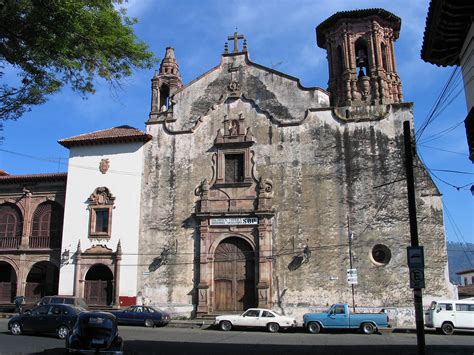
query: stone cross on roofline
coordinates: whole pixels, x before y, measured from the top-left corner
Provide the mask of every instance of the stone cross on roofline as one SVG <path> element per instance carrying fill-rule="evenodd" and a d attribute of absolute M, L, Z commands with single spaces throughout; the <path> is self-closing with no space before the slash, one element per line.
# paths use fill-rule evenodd
<path fill-rule="evenodd" d="M 228 36 L 228 40 L 233 40 L 234 44 L 233 53 L 239 53 L 238 40 L 242 39 L 244 41 L 243 44 L 243 52 L 246 52 L 247 50 L 247 45 L 246 40 L 243 34 L 239 34 L 236 30 L 232 36 Z M 226 41 L 225 48 L 225 53 L 228 53 L 228 44 Z"/>

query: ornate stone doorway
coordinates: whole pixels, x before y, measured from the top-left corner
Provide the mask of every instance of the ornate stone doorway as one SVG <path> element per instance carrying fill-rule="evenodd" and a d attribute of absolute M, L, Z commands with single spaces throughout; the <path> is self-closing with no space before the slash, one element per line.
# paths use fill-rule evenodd
<path fill-rule="evenodd" d="M 43 296 L 56 295 L 58 291 L 59 279 L 59 270 L 57 266 L 50 262 L 46 261 L 35 263 L 28 274 L 26 281 L 25 296 L 25 302 L 30 303 L 34 303 L 40 300 Z"/>
<path fill-rule="evenodd" d="M 0 261 L 0 303 L 11 303 L 16 295 L 17 281 L 17 277 L 15 271 L 11 265 L 6 262 Z"/>
<path fill-rule="evenodd" d="M 235 237 L 230 237 L 222 241 L 216 249 L 214 260 L 214 299 L 215 311 L 241 311 L 256 306 L 255 275 L 255 254 L 251 246 L 245 240 Z"/>
<path fill-rule="evenodd" d="M 111 270 L 106 265 L 100 264 L 96 264 L 90 268 L 85 277 L 84 297 L 88 305 L 103 306 L 111 305 L 113 302 L 113 275 Z"/>

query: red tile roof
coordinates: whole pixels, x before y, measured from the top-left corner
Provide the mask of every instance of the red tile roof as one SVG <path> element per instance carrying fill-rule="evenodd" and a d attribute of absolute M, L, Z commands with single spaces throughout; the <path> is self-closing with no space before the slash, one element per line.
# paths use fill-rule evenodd
<path fill-rule="evenodd" d="M 43 174 L 36 174 L 14 175 L 8 175 L 0 176 L 0 183 L 6 183 L 4 184 L 12 183 L 27 182 L 50 181 L 56 181 L 67 180 L 67 173 L 47 173 Z"/>
<path fill-rule="evenodd" d="M 127 125 L 110 128 L 67 138 L 58 141 L 58 143 L 67 148 L 75 146 L 121 143 L 136 142 L 146 142 L 152 139 L 152 136 L 142 131 Z"/>

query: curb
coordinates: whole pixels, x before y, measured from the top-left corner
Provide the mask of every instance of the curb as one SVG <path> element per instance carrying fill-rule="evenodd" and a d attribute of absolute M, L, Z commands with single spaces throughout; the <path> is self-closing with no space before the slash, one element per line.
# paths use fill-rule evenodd
<path fill-rule="evenodd" d="M 207 329 L 213 326 L 213 322 L 200 321 L 186 320 L 172 320 L 168 323 L 167 327 L 186 328 L 192 328 Z"/>

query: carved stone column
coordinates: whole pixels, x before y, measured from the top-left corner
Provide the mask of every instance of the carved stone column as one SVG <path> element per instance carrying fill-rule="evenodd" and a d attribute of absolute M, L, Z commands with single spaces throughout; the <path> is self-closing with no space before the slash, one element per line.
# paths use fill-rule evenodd
<path fill-rule="evenodd" d="M 264 308 L 270 308 L 272 305 L 271 293 L 272 269 L 272 227 L 271 220 L 266 218 L 260 218 L 258 227 L 259 243 L 259 251 L 258 249 L 259 257 L 259 277 L 257 285 L 258 299 L 258 306 Z"/>
<path fill-rule="evenodd" d="M 208 256 L 207 252 L 209 248 L 209 240 L 208 234 L 209 230 L 208 223 L 208 219 L 201 220 L 201 226 L 199 227 L 200 233 L 200 256 L 199 260 L 200 274 L 200 278 L 198 286 L 198 302 L 197 313 L 210 313 L 210 303 L 209 286 L 211 283 L 212 270 L 210 270 L 212 258 L 211 256 Z"/>

